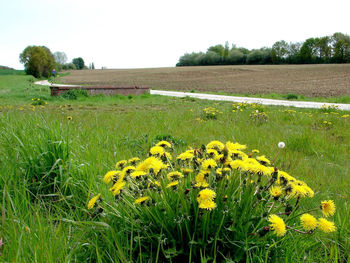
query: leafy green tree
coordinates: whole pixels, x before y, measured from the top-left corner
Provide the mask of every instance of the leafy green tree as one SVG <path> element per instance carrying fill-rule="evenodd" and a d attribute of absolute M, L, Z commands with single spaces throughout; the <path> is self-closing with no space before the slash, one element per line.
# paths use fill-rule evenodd
<path fill-rule="evenodd" d="M 52 71 L 55 66 L 55 60 L 53 55 L 47 47 L 43 46 L 27 46 L 24 50 L 20 55 L 20 62 L 24 65 L 26 74 L 31 75 L 37 78 L 44 77 L 51 77 Z"/>
<path fill-rule="evenodd" d="M 201 52 L 197 53 L 193 52 L 194 53 L 187 53 L 180 57 L 179 62 L 175 65 L 178 66 L 195 66 L 200 65 L 198 61 L 199 57 L 203 55 L 203 53 Z"/>
<path fill-rule="evenodd" d="M 222 59 L 220 55 L 217 53 L 213 51 L 209 51 L 199 57 L 198 60 L 199 64 L 202 65 L 217 65 L 221 64 Z"/>
<path fill-rule="evenodd" d="M 271 56 L 272 62 L 275 64 L 283 63 L 285 60 L 287 56 L 288 52 L 288 44 L 286 41 L 282 40 L 274 43 L 273 47 L 272 45 Z"/>
<path fill-rule="evenodd" d="M 242 52 L 237 49 L 232 49 L 234 50 L 231 50 L 228 56 L 227 60 L 228 64 L 233 65 L 244 64 L 245 62 L 244 56 L 245 56 Z"/>
<path fill-rule="evenodd" d="M 330 61 L 331 55 L 330 37 L 326 36 L 325 37 L 317 38 L 315 40 L 315 45 L 316 53 L 318 56 L 318 58 L 319 62 L 323 63 L 327 63 Z"/>
<path fill-rule="evenodd" d="M 76 67 L 78 70 L 84 69 L 85 66 L 84 61 L 81 57 L 77 57 L 79 58 L 74 58 L 72 61 L 72 62 Z"/>
<path fill-rule="evenodd" d="M 316 41 L 314 38 L 310 38 L 306 40 L 301 47 L 300 51 L 300 55 L 301 63 L 314 63 L 316 59 Z"/>
<path fill-rule="evenodd" d="M 332 58 L 333 62 L 339 63 L 343 63 L 350 62 L 350 39 L 349 35 L 347 35 L 337 32 L 339 33 L 334 33 L 332 37 L 331 36 L 332 50 L 333 55 Z"/>

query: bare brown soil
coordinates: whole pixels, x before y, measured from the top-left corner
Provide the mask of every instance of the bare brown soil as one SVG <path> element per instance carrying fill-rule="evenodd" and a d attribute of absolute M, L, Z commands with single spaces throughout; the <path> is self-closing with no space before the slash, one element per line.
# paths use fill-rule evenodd
<path fill-rule="evenodd" d="M 153 89 L 182 91 L 211 92 L 223 92 L 237 94 L 259 94 L 280 93 L 284 94 L 293 93 L 310 97 L 315 97 L 319 96 L 324 97 L 350 95 L 350 64 L 333 64 L 331 65 L 272 65 L 250 66 L 225 66 L 191 67 L 167 68 L 133 69 L 93 70 L 71 71 L 71 74 L 60 79 L 60 82 L 68 84 L 112 85 L 125 86 L 147 86 Z"/>

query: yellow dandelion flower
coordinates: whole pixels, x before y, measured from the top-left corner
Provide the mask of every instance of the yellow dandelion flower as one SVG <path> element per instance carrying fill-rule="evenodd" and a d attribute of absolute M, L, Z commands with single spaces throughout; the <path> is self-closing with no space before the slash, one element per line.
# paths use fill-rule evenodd
<path fill-rule="evenodd" d="M 174 180 L 179 179 L 184 177 L 184 176 L 181 172 L 175 171 L 173 172 L 171 172 L 167 174 L 167 175 L 168 180 Z"/>
<path fill-rule="evenodd" d="M 215 191 L 212 190 L 208 188 L 201 190 L 198 195 L 197 200 L 199 202 L 201 202 L 206 200 L 210 200 L 212 201 L 216 196 L 216 195 Z"/>
<path fill-rule="evenodd" d="M 103 181 L 107 184 L 109 183 L 118 176 L 120 175 L 121 171 L 117 171 L 113 170 L 114 171 L 110 171 L 105 174 Z"/>
<path fill-rule="evenodd" d="M 205 188 L 203 187 L 208 187 L 209 185 L 206 180 L 205 175 L 203 172 L 201 172 L 197 174 L 195 178 L 195 183 L 196 181 L 195 187 L 200 188 L 200 187 Z"/>
<path fill-rule="evenodd" d="M 134 179 L 138 178 L 147 174 L 146 172 L 142 171 L 135 171 L 131 173 L 130 176 Z"/>
<path fill-rule="evenodd" d="M 348 114 L 344 114 L 346 115 L 343 115 L 340 117 L 344 118 L 348 118 L 350 115 Z"/>
<path fill-rule="evenodd" d="M 181 172 L 186 175 L 189 175 L 187 174 L 193 173 L 193 169 L 189 168 L 181 168 Z"/>
<path fill-rule="evenodd" d="M 152 169 L 152 171 L 154 174 L 158 174 L 161 169 L 164 169 L 168 167 L 164 164 L 163 164 L 161 160 L 153 156 L 148 158 L 139 164 L 136 168 L 136 170 L 141 171 L 150 172 Z"/>
<path fill-rule="evenodd" d="M 91 199 L 89 201 L 87 206 L 89 210 L 93 208 L 95 205 L 96 201 L 100 198 L 101 194 L 100 193 Z"/>
<path fill-rule="evenodd" d="M 69 121 L 73 120 L 72 119 L 72 116 L 68 116 L 67 119 Z"/>
<path fill-rule="evenodd" d="M 162 156 L 165 152 L 164 148 L 160 146 L 155 146 L 151 148 L 149 152 L 150 152 L 151 155 Z"/>
<path fill-rule="evenodd" d="M 282 188 L 279 186 L 275 186 L 271 187 L 269 191 L 272 197 L 273 196 L 275 198 L 279 198 L 282 194 Z"/>
<path fill-rule="evenodd" d="M 334 215 L 336 210 L 336 206 L 333 200 L 326 200 L 321 202 L 321 207 L 323 215 L 323 216 L 328 217 L 328 216 L 332 216 Z"/>
<path fill-rule="evenodd" d="M 310 231 L 315 230 L 318 224 L 317 219 L 313 216 L 307 213 L 305 214 L 303 214 L 300 218 L 301 224 L 303 228 L 307 231 Z"/>
<path fill-rule="evenodd" d="M 128 163 L 133 164 L 131 165 L 135 165 L 139 160 L 140 162 L 140 158 L 136 157 L 132 157 L 134 158 L 130 158 L 128 161 Z"/>
<path fill-rule="evenodd" d="M 167 184 L 166 188 L 175 187 L 179 184 L 179 181 L 174 181 L 172 182 L 168 184 Z"/>
<path fill-rule="evenodd" d="M 216 164 L 215 160 L 211 159 L 207 159 L 202 162 L 202 166 L 204 170 L 209 170 L 213 168 L 217 167 L 217 162 Z"/>
<path fill-rule="evenodd" d="M 253 148 L 252 153 L 259 153 L 260 151 L 256 149 L 254 149 Z"/>
<path fill-rule="evenodd" d="M 143 196 L 145 197 L 141 197 L 135 200 L 134 203 L 135 204 L 141 204 L 145 202 L 151 198 L 148 196 Z"/>
<path fill-rule="evenodd" d="M 268 221 L 271 223 L 270 226 L 274 232 L 278 237 L 284 236 L 286 233 L 286 226 L 283 220 L 283 219 L 278 216 L 273 214 L 269 216 Z"/>
<path fill-rule="evenodd" d="M 193 150 L 189 150 L 185 152 L 180 154 L 180 155 L 177 156 L 177 159 L 184 161 L 188 160 L 191 161 L 193 160 L 194 156 L 194 152 Z"/>
<path fill-rule="evenodd" d="M 222 142 L 218 141 L 211 141 L 211 142 L 207 144 L 206 149 L 208 150 L 210 149 L 214 149 L 218 151 L 222 151 L 223 150 L 225 146 Z"/>
<path fill-rule="evenodd" d="M 208 149 L 206 152 L 206 153 L 210 158 L 214 159 L 218 156 L 218 152 L 214 149 Z"/>
<path fill-rule="evenodd" d="M 209 200 L 206 200 L 199 202 L 199 208 L 203 209 L 212 210 L 215 208 L 216 208 L 216 203 L 213 201 Z"/>
<path fill-rule="evenodd" d="M 327 233 L 333 232 L 336 231 L 336 227 L 334 223 L 334 222 L 329 221 L 323 218 L 320 218 L 318 221 L 318 229 L 319 229 L 324 232 Z"/>
<path fill-rule="evenodd" d="M 115 196 L 120 194 L 122 189 L 123 189 L 126 183 L 124 182 L 126 181 L 120 180 L 116 182 L 110 189 L 110 192 L 111 190 L 114 196 Z"/>
<path fill-rule="evenodd" d="M 269 164 L 270 165 L 271 164 L 270 160 L 269 160 L 264 156 L 266 155 L 261 155 L 263 156 L 257 156 L 259 157 L 255 158 L 263 164 Z"/>
<path fill-rule="evenodd" d="M 227 144 L 225 145 L 228 150 L 232 152 L 234 151 L 238 151 L 245 150 L 247 148 L 246 145 L 243 145 L 236 142 L 237 143 L 233 143 L 229 141 L 225 143 Z"/>
<path fill-rule="evenodd" d="M 163 140 L 163 141 L 158 142 L 156 145 L 156 146 L 160 146 L 164 148 L 172 148 L 172 147 L 171 143 L 168 142 Z"/>
<path fill-rule="evenodd" d="M 117 170 L 118 169 L 122 169 L 127 163 L 127 161 L 125 160 L 120 160 L 122 161 L 118 161 L 115 166 Z"/>

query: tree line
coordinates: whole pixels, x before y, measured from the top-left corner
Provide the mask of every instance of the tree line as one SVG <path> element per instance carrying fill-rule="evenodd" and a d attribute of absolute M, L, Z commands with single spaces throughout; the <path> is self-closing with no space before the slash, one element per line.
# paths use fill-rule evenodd
<path fill-rule="evenodd" d="M 45 77 L 49 77 L 53 74 L 53 70 L 59 71 L 64 70 L 75 69 L 79 70 L 88 68 L 85 63 L 82 57 L 75 58 L 70 62 L 68 62 L 67 55 L 63 52 L 58 51 L 53 53 L 45 46 L 27 46 L 20 55 L 20 62 L 24 65 L 26 74 L 31 75 L 37 78 Z M 94 63 L 90 63 L 89 69 L 95 69 Z"/>
<path fill-rule="evenodd" d="M 329 36 L 313 38 L 307 38 L 304 42 L 288 43 L 284 40 L 278 41 L 271 47 L 266 47 L 250 50 L 246 48 L 232 45 L 230 49 L 228 41 L 223 45 L 210 46 L 206 52 L 199 52 L 187 53 L 180 57 L 176 66 L 194 66 L 217 65 L 232 65 L 255 64 L 311 64 L 334 63 L 350 63 L 350 36 L 339 32 Z"/>

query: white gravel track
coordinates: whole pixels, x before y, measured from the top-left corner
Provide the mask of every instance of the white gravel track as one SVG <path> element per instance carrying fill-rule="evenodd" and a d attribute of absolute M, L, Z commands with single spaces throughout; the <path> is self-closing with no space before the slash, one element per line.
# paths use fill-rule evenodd
<path fill-rule="evenodd" d="M 334 105 L 332 106 L 337 106 L 339 110 L 343 110 L 350 111 L 350 104 L 328 103 L 319 102 L 303 101 L 293 101 L 285 100 L 267 99 L 261 98 L 241 97 L 231 96 L 208 94 L 198 93 L 180 92 L 170 91 L 154 90 L 150 90 L 150 94 L 154 95 L 158 95 L 176 97 L 190 97 L 200 99 L 212 100 L 219 101 L 226 101 L 246 103 L 258 103 L 264 105 L 269 105 L 282 106 L 302 108 L 320 108 L 324 105 L 329 106 Z M 52 86 L 57 85 L 57 86 L 74 87 L 79 87 L 79 85 L 52 84 L 46 80 L 34 82 L 38 85 Z"/>

